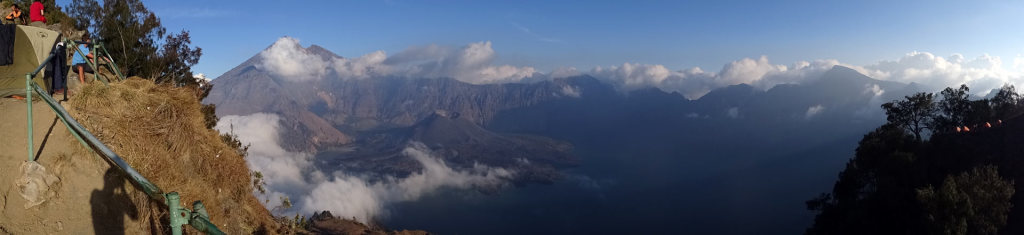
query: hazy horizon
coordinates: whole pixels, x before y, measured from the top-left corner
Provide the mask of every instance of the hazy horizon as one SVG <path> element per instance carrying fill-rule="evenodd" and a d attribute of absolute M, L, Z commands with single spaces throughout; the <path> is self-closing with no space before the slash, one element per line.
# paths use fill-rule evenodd
<path fill-rule="evenodd" d="M 787 234 L 822 225 L 814 222 L 825 217 L 810 209 L 807 201 L 830 189 L 838 172 L 853 158 L 859 139 L 894 118 L 881 104 L 921 92 L 937 92 L 948 87 L 970 86 L 970 99 L 993 96 L 1004 85 L 1024 85 L 1024 48 L 1018 43 L 1018 13 L 1024 5 L 996 2 L 957 3 L 899 2 L 820 3 L 816 2 L 619 2 L 450 2 L 364 1 L 360 2 L 303 2 L 294 22 L 250 16 L 279 12 L 274 3 L 153 4 L 150 8 L 163 16 L 170 31 L 183 24 L 192 31 L 193 43 L 208 52 L 192 71 L 213 77 L 213 90 L 204 102 L 216 105 L 220 132 L 235 132 L 249 147 L 248 165 L 266 178 L 265 206 L 286 214 L 310 214 L 324 210 L 363 222 L 380 221 L 399 228 L 422 228 L 443 233 L 518 234 L 534 226 L 548 233 L 599 232 L 665 233 L 678 220 L 680 232 L 738 234 L 752 233 Z"/>
<path fill-rule="evenodd" d="M 995 1 L 956 2 L 907 1 L 903 2 L 876 1 L 843 3 L 807 1 L 768 2 L 754 1 L 716 2 L 498 2 L 485 3 L 454 1 L 442 3 L 389 0 L 385 1 L 310 1 L 286 11 L 287 17 L 251 17 L 272 15 L 281 10 L 277 1 L 193 1 L 149 2 L 147 7 L 156 12 L 169 32 L 192 31 L 193 45 L 204 48 L 204 56 L 192 70 L 215 78 L 285 36 L 297 38 L 306 46 L 317 44 L 346 58 L 357 59 L 380 51 L 391 57 L 429 47 L 458 49 L 484 42 L 493 54 L 487 63 L 493 66 L 507 66 L 547 74 L 565 73 L 569 68 L 587 74 L 599 67 L 606 71 L 631 66 L 638 69 L 619 79 L 641 80 L 643 85 L 666 86 L 652 83 L 674 73 L 684 74 L 698 69 L 705 73 L 719 74 L 738 64 L 745 65 L 752 74 L 741 74 L 723 83 L 742 83 L 758 79 L 758 74 L 783 66 L 792 71 L 805 64 L 827 63 L 872 68 L 881 72 L 872 76 L 879 79 L 926 83 L 932 79 L 951 84 L 951 80 L 966 82 L 992 78 L 1019 84 L 1024 66 L 1024 49 L 1015 38 L 1024 36 L 1018 29 L 1024 26 L 1018 15 L 1024 4 Z"/>

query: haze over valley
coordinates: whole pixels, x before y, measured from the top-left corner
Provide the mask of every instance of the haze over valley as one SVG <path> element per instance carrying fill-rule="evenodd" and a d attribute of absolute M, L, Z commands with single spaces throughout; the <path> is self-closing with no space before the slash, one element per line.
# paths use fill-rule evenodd
<path fill-rule="evenodd" d="M 985 3 L 760 3 L 556 3 L 430 4 L 390 1 L 355 4 L 331 22 L 309 22 L 309 27 L 338 28 L 329 38 L 302 30 L 280 30 L 243 45 L 229 45 L 238 51 L 210 64 L 213 89 L 203 102 L 216 105 L 217 129 L 249 144 L 247 163 L 265 179 L 266 192 L 256 194 L 279 215 L 308 215 L 326 210 L 337 216 L 399 229 L 419 229 L 444 234 L 574 234 L 578 233 L 703 234 L 817 234 L 861 221 L 855 208 L 878 208 L 855 203 L 889 203 L 871 196 L 846 200 L 853 187 L 921 207 L 907 210 L 931 213 L 917 193 L 945 184 L 940 179 L 971 170 L 943 168 L 929 157 L 932 135 L 944 139 L 951 128 L 1014 120 L 1000 100 L 1017 100 L 1013 86 L 1024 82 L 1024 58 L 1012 27 L 1019 4 Z M 887 167 L 923 172 L 894 191 L 872 191 Z M 914 137 L 915 147 L 897 148 L 888 144 L 871 153 L 873 143 L 904 143 L 871 139 L 896 136 L 896 131 Z M 907 164 L 864 160 L 890 150 L 913 155 Z M 898 218 L 924 223 L 908 231 L 920 231 L 939 222 L 915 219 L 916 214 Z M 922 107 L 917 119 L 900 116 L 904 107 Z M 924 105 L 908 106 L 912 96 L 932 94 Z M 954 97 L 973 108 L 946 109 Z M 937 15 L 948 16 L 946 29 L 931 20 Z M 992 162 L 974 162 L 963 166 L 981 167 Z"/>
<path fill-rule="evenodd" d="M 381 52 L 349 59 L 315 45 L 303 47 L 296 38 L 285 37 L 212 82 L 215 88 L 205 102 L 217 104 L 218 130 L 235 134 L 250 147 L 249 164 L 268 178 L 269 198 L 289 197 L 295 205 L 288 213 L 312 213 L 324 209 L 341 216 L 441 232 L 512 233 L 527 232 L 526 225 L 550 223 L 561 231 L 636 231 L 636 227 L 651 227 L 650 232 L 662 231 L 659 225 L 684 218 L 686 231 L 746 233 L 770 231 L 774 233 L 798 233 L 808 226 L 813 214 L 803 208 L 803 201 L 829 188 L 836 173 L 851 156 L 861 135 L 886 122 L 880 104 L 917 92 L 933 90 L 945 83 L 921 84 L 906 75 L 918 70 L 900 65 L 930 61 L 936 78 L 948 83 L 1000 84 L 1016 77 L 985 77 L 973 80 L 973 74 L 994 73 L 977 68 L 942 71 L 951 61 L 916 51 L 901 59 L 868 66 L 853 66 L 830 60 L 799 62 L 792 66 L 771 64 L 766 58 L 744 59 L 728 64 L 718 73 L 695 73 L 699 68 L 671 73 L 661 66 L 625 64 L 583 72 L 562 70 L 545 74 L 529 69 L 490 64 L 495 54 L 489 42 L 475 43 L 462 48 L 415 47 L 386 58 Z M 456 210 L 448 216 L 481 222 L 482 226 L 468 231 L 463 222 L 440 222 L 429 219 L 432 215 L 415 216 L 436 207 L 461 207 L 463 200 L 499 214 L 477 212 L 473 209 Z M 519 210 L 527 200 L 543 205 L 574 201 L 573 210 L 546 212 Z M 538 213 L 555 221 L 536 222 L 525 218 Z M 889 74 L 884 81 L 868 75 Z M 977 64 L 987 60 L 983 57 L 966 63 Z"/>
<path fill-rule="evenodd" d="M 0 103 L 0 152 L 8 183 L 0 185 L 0 233 L 33 234 L 95 233 L 100 234 L 345 234 L 376 235 L 473 234 L 775 234 L 837 235 L 890 234 L 1024 235 L 1024 93 L 1018 91 L 1024 80 L 1024 1 L 747 1 L 412 1 L 408 0 L 284 1 L 15 0 L 0 4 Z"/>

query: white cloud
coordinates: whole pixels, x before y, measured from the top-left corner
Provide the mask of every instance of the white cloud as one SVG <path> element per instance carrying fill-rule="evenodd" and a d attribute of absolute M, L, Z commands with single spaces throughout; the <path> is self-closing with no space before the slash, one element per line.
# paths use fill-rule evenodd
<path fill-rule="evenodd" d="M 1020 84 L 1021 78 L 1021 71 L 1016 67 L 1024 63 L 1018 58 L 1014 59 L 1015 66 L 1014 70 L 1004 69 L 1001 58 L 984 54 L 973 59 L 965 59 L 964 55 L 954 54 L 946 58 L 926 52 L 920 52 L 914 51 L 894 61 L 886 60 L 863 67 L 869 75 L 877 79 L 909 83 L 918 83 L 930 90 L 939 90 L 946 87 L 956 87 L 962 84 L 966 84 L 977 92 L 986 92 L 999 87 L 1006 83 Z"/>
<path fill-rule="evenodd" d="M 764 90 L 779 84 L 803 83 L 820 77 L 835 65 L 846 66 L 875 79 L 908 83 L 919 83 L 927 89 L 937 91 L 947 87 L 955 87 L 965 83 L 980 95 L 1000 87 L 1005 83 L 1020 84 L 1024 79 L 1024 57 L 1015 57 L 1012 69 L 1004 69 L 1001 58 L 985 54 L 973 59 L 966 59 L 963 55 L 953 54 L 947 58 L 938 56 L 925 52 L 912 52 L 894 61 L 886 60 L 864 66 L 845 64 L 833 59 L 810 61 L 799 61 L 789 66 L 773 64 L 764 56 L 757 58 L 745 58 L 726 64 L 718 73 L 706 72 L 698 67 L 674 71 L 660 65 L 626 63 L 621 66 L 597 67 L 591 70 L 590 74 L 627 91 L 648 87 L 657 87 L 666 91 L 678 91 L 688 98 L 696 99 L 713 89 L 744 83 Z M 875 96 L 884 92 L 878 89 Z"/>
<path fill-rule="evenodd" d="M 818 78 L 835 65 L 844 65 L 875 79 L 907 83 L 916 82 L 928 89 L 935 90 L 967 84 L 981 95 L 1006 83 L 1020 84 L 1024 70 L 1024 57 L 1018 55 L 1013 61 L 1012 69 L 1003 69 L 1003 61 L 999 57 L 984 55 L 969 60 L 959 53 L 944 58 L 927 52 L 912 52 L 896 60 L 886 60 L 863 66 L 845 64 L 833 59 L 798 61 L 790 65 L 774 64 L 765 56 L 754 58 L 743 58 L 726 64 L 717 72 L 708 72 L 699 67 L 677 70 L 658 64 L 625 63 L 617 66 L 597 66 L 586 73 L 626 91 L 651 87 L 656 87 L 669 92 L 678 92 L 691 99 L 699 98 L 711 90 L 727 86 L 746 83 L 761 89 L 768 89 L 779 84 L 803 83 Z M 400 76 L 412 78 L 433 78 L 448 77 L 472 84 L 483 84 L 528 82 L 579 75 L 580 71 L 572 67 L 560 67 L 545 75 L 528 66 L 492 65 L 497 55 L 490 41 L 472 43 L 460 48 L 431 45 L 410 47 L 390 57 L 384 51 L 378 51 L 355 58 L 324 58 L 307 52 L 295 38 L 283 37 L 268 49 L 260 54 L 263 59 L 259 66 L 287 80 L 301 81 L 318 79 L 332 73 L 343 79 L 355 78 L 359 79 L 383 76 Z"/>
<path fill-rule="evenodd" d="M 547 75 L 551 78 L 562 78 L 576 76 L 582 74 L 574 67 L 560 67 L 555 69 Z"/>
<path fill-rule="evenodd" d="M 626 91 L 649 87 L 656 87 L 669 92 L 678 92 L 691 99 L 697 99 L 711 90 L 731 85 L 744 84 L 749 84 L 762 89 L 767 89 L 779 84 L 792 83 L 798 83 L 819 77 L 834 66 L 841 64 L 834 60 L 820 60 L 811 62 L 801 61 L 790 66 L 771 64 L 767 57 L 763 56 L 757 59 L 746 58 L 726 64 L 719 73 L 707 72 L 698 67 L 676 71 L 672 71 L 662 65 L 634 64 L 626 63 L 621 66 L 597 67 L 590 71 L 591 75 L 610 83 Z"/>
<path fill-rule="evenodd" d="M 621 66 L 611 66 L 607 68 L 601 67 L 597 67 L 591 70 L 591 74 L 597 77 L 607 79 L 617 85 L 630 90 L 642 88 L 657 84 L 663 83 L 668 77 L 674 74 L 662 65 L 649 65 L 625 63 Z"/>
<path fill-rule="evenodd" d="M 490 41 L 469 44 L 461 49 L 452 49 L 434 45 L 423 47 L 413 47 L 397 54 L 393 58 L 389 58 L 385 63 L 396 66 L 405 68 L 404 75 L 408 77 L 426 77 L 430 78 L 449 77 L 465 82 L 475 84 L 484 84 L 518 82 L 533 76 L 537 71 L 531 67 L 519 67 L 507 65 L 496 66 L 491 65 L 496 56 Z"/>
<path fill-rule="evenodd" d="M 320 79 L 333 72 L 341 79 L 360 79 L 392 75 L 406 76 L 412 78 L 434 78 L 447 77 L 474 84 L 485 84 L 519 82 L 538 74 L 534 68 L 505 65 L 491 65 L 496 56 L 490 41 L 472 43 L 459 49 L 455 49 L 434 45 L 411 47 L 389 58 L 385 52 L 377 51 L 355 58 L 324 58 L 308 51 L 299 44 L 299 40 L 291 37 L 282 37 L 269 48 L 260 53 L 262 60 L 258 66 L 281 78 L 292 81 L 304 81 Z"/>
<path fill-rule="evenodd" d="M 261 172 L 268 187 L 270 203 L 267 208 L 273 208 L 279 205 L 278 196 L 290 196 L 294 192 L 299 192 L 305 190 L 307 180 L 305 170 L 312 167 L 312 155 L 307 153 L 289 152 L 283 149 L 278 143 L 278 128 L 280 119 L 276 114 L 256 113 L 245 116 L 237 116 L 233 115 L 222 117 L 215 128 L 222 133 L 234 133 L 242 143 L 250 145 L 246 159 L 250 170 Z"/>
<path fill-rule="evenodd" d="M 744 83 L 751 84 L 759 80 L 767 74 L 772 73 L 780 73 L 788 70 L 787 66 L 770 64 L 766 56 L 762 56 L 757 59 L 745 58 L 725 65 L 716 80 L 719 85 L 732 85 Z"/>
<path fill-rule="evenodd" d="M 881 88 L 878 84 L 867 84 L 861 94 L 870 95 L 871 97 L 866 105 L 858 109 L 854 112 L 854 116 L 861 119 L 869 120 L 873 119 L 884 118 L 885 114 L 882 109 L 878 108 L 882 104 L 889 101 L 884 99 L 883 96 L 886 92 L 885 90 Z"/>
<path fill-rule="evenodd" d="M 391 67 L 383 64 L 387 57 L 386 53 L 382 51 L 376 51 L 354 59 L 338 58 L 333 58 L 331 62 L 333 70 L 337 73 L 340 78 L 368 78 L 374 76 L 380 76 L 390 74 Z"/>
<path fill-rule="evenodd" d="M 302 81 L 318 79 L 326 74 L 329 63 L 319 56 L 308 52 L 299 44 L 299 40 L 291 37 L 282 37 L 267 49 L 260 53 L 261 61 L 257 66 L 270 72 L 283 79 L 294 81 Z"/>
<path fill-rule="evenodd" d="M 193 75 L 193 78 L 197 80 L 195 81 L 207 81 L 207 82 L 211 81 L 211 79 L 207 77 L 204 73 L 197 73 Z"/>
<path fill-rule="evenodd" d="M 564 85 L 566 86 L 562 86 L 561 93 L 566 96 L 570 97 L 577 98 L 581 97 L 582 92 L 580 88 L 574 86 Z"/>
<path fill-rule="evenodd" d="M 820 113 L 826 108 L 821 105 L 819 104 L 820 105 L 811 106 L 808 108 L 805 114 L 805 118 L 808 119 L 810 119 L 816 116 Z"/>
<path fill-rule="evenodd" d="M 807 82 L 811 80 L 820 78 L 825 73 L 836 65 L 840 65 L 852 68 L 856 70 L 861 70 L 859 67 L 840 63 L 838 60 L 816 60 L 811 62 L 805 61 L 799 61 L 790 66 L 775 65 L 777 69 L 766 73 L 758 79 L 754 78 L 754 82 L 751 84 L 762 89 L 769 89 L 780 84 L 797 84 Z"/>
<path fill-rule="evenodd" d="M 738 107 L 733 107 L 728 109 L 727 108 L 726 113 L 727 117 L 734 119 L 736 119 L 740 117 L 740 112 Z"/>
<path fill-rule="evenodd" d="M 867 85 L 862 93 L 865 94 L 871 94 L 873 98 L 874 97 L 879 97 L 885 93 L 885 90 L 881 88 L 878 84 L 870 84 L 868 85 Z"/>
<path fill-rule="evenodd" d="M 256 195 L 271 200 L 265 206 L 270 209 L 280 205 L 279 197 L 286 196 L 290 198 L 294 206 L 284 213 L 300 213 L 309 214 L 322 210 L 329 210 L 334 214 L 343 217 L 354 217 L 361 221 L 366 222 L 375 217 L 387 215 L 385 208 L 388 204 L 401 201 L 414 201 L 425 195 L 442 188 L 452 188 L 467 189 L 478 187 L 499 187 L 504 185 L 515 173 L 505 169 L 476 164 L 470 169 L 454 169 L 438 158 L 425 146 L 419 143 L 411 143 L 401 153 L 422 165 L 422 170 L 402 179 L 390 176 L 374 180 L 342 172 L 322 172 L 312 165 L 312 154 L 289 152 L 280 147 L 278 141 L 279 116 L 273 114 L 257 113 L 245 116 L 223 116 L 215 128 L 223 133 L 233 131 L 243 143 L 251 145 L 246 159 L 251 170 L 262 172 L 267 183 L 268 195 Z"/>

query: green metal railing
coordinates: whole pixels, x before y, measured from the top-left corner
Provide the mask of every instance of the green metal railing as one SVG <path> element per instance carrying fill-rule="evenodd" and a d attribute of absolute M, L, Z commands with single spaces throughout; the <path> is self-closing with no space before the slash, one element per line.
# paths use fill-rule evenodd
<path fill-rule="evenodd" d="M 110 55 L 103 43 L 99 43 L 99 48 L 102 49 L 103 53 L 106 57 L 105 58 L 111 63 L 107 64 L 113 66 L 112 69 L 116 74 L 120 80 L 126 80 L 125 76 L 121 73 L 119 68 L 118 68 L 116 63 Z"/>
<path fill-rule="evenodd" d="M 209 234 L 224 234 L 211 222 L 204 205 L 199 201 L 194 202 L 191 210 L 183 207 L 180 201 L 180 197 L 177 192 L 164 193 L 161 189 L 140 174 L 126 162 L 87 130 L 79 123 L 43 89 L 39 85 L 32 82 L 32 78 L 36 76 L 55 56 L 55 52 L 51 52 L 47 59 L 31 73 L 26 74 L 26 99 L 28 115 L 28 143 L 29 161 L 35 161 L 33 139 L 32 94 L 37 93 L 40 97 L 57 115 L 62 122 L 76 138 L 85 146 L 99 155 L 122 171 L 133 183 L 144 191 L 151 199 L 162 202 L 168 207 L 170 215 L 170 226 L 174 235 L 182 234 L 182 226 L 187 224 L 200 231 Z"/>
<path fill-rule="evenodd" d="M 99 58 L 103 58 L 110 62 L 103 65 L 107 65 L 110 70 L 114 72 L 118 81 L 126 80 L 125 78 L 116 64 L 105 47 L 102 43 L 90 43 L 91 48 L 89 52 L 95 52 L 92 60 L 86 59 L 86 64 L 92 68 L 94 72 L 94 79 L 99 80 L 105 84 L 107 84 L 111 81 L 107 77 L 103 76 L 104 80 L 100 80 L 99 68 L 100 68 Z M 74 48 L 75 52 L 84 58 L 87 58 L 88 53 L 84 53 L 78 46 L 78 43 L 72 40 L 65 39 L 65 43 L 70 47 Z M 104 53 L 98 53 L 102 51 Z"/>

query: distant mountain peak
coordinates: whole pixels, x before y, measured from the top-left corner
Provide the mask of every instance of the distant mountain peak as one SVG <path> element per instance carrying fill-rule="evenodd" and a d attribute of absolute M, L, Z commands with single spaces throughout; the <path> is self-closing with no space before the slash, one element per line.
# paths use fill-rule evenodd
<path fill-rule="evenodd" d="M 730 85 L 723 88 L 721 89 L 736 90 L 749 91 L 753 91 L 754 89 L 755 88 L 751 85 L 746 83 L 739 83 L 741 84 Z"/>
<path fill-rule="evenodd" d="M 851 68 L 845 66 L 839 65 L 834 65 L 830 70 L 826 72 L 823 76 L 824 79 L 837 80 L 839 79 L 844 80 L 873 80 L 873 79 Z"/>
<path fill-rule="evenodd" d="M 878 86 L 884 90 L 892 91 L 906 87 L 913 88 L 913 84 L 908 85 L 903 83 L 892 81 L 881 80 L 870 77 L 854 69 L 840 65 L 835 65 L 819 79 L 811 84 L 813 86 L 824 86 L 818 88 L 821 89 L 826 88 L 836 90 L 855 90 L 862 89 L 867 86 Z"/>
<path fill-rule="evenodd" d="M 313 44 L 308 47 L 303 49 L 307 52 L 316 55 L 321 56 L 321 57 L 326 59 L 331 58 L 342 58 L 342 57 L 338 55 L 327 49 L 315 44 Z"/>
<path fill-rule="evenodd" d="M 752 86 L 745 83 L 740 83 L 742 84 L 731 85 L 713 90 L 698 99 L 709 100 L 740 98 L 742 97 L 744 99 L 752 96 L 760 92 Z"/>
<path fill-rule="evenodd" d="M 846 66 L 840 65 L 835 65 L 829 70 L 836 71 L 844 71 L 849 72 L 860 73 L 855 70 Z"/>
<path fill-rule="evenodd" d="M 557 84 L 587 85 L 603 84 L 600 80 L 588 74 L 584 74 L 580 75 L 572 76 L 568 77 L 554 78 L 551 80 Z"/>

